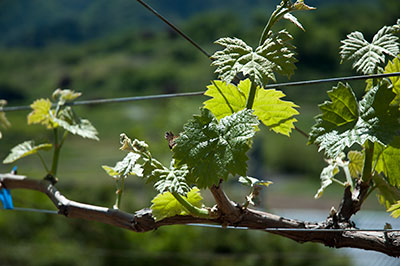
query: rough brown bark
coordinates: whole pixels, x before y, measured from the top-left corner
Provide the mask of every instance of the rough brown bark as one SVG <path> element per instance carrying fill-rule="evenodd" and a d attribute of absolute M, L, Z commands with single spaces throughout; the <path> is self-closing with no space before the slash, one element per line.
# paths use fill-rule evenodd
<path fill-rule="evenodd" d="M 211 219 L 188 216 L 177 216 L 166 218 L 157 222 L 153 219 L 151 209 L 143 209 L 132 214 L 120 210 L 80 203 L 70 200 L 63 196 L 51 182 L 44 180 L 40 180 L 30 179 L 24 176 L 13 175 L 9 174 L 0 174 L 0 183 L 5 187 L 9 189 L 25 189 L 38 191 L 46 194 L 52 201 L 59 211 L 59 214 L 72 218 L 78 218 L 100 222 L 130 230 L 137 232 L 144 232 L 156 229 L 162 226 L 194 223 L 227 225 L 265 231 L 286 237 L 301 243 L 308 242 L 312 242 L 321 243 L 327 246 L 336 248 L 347 247 L 377 251 L 391 256 L 400 257 L 400 232 L 371 232 L 349 231 L 313 231 L 313 229 L 322 229 L 331 228 L 331 224 L 329 220 L 318 223 L 289 219 L 269 213 L 250 209 L 242 209 L 237 205 L 231 201 L 227 197 L 220 187 L 213 187 L 211 190 L 217 202 L 217 210 L 221 215 Z M 288 230 L 280 231 L 276 231 L 276 228 L 293 229 L 310 229 L 306 231 L 292 231 Z M 352 223 L 345 223 L 348 229 L 354 229 L 349 227 Z"/>

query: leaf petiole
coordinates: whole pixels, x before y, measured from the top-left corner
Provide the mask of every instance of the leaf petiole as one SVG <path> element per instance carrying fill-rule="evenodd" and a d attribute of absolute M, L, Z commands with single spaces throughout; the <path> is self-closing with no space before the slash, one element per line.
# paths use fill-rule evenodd
<path fill-rule="evenodd" d="M 206 218 L 210 218 L 210 214 L 209 210 L 203 208 L 199 208 L 193 205 L 178 193 L 176 192 L 171 192 L 171 193 L 175 198 L 188 212 L 194 216 L 199 217 Z"/>

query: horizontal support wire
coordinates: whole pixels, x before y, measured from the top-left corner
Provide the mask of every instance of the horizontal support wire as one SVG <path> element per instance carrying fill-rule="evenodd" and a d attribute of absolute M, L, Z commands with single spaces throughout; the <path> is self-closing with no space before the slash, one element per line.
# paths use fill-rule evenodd
<path fill-rule="evenodd" d="M 168 94 L 163 94 L 142 96 L 111 98 L 89 100 L 77 101 L 72 102 L 67 104 L 71 106 L 80 105 L 91 105 L 111 103 L 118 103 L 138 101 L 145 100 L 150 100 L 170 98 L 185 97 L 200 96 L 204 95 L 204 91 L 199 91 L 197 92 L 178 93 Z M 393 72 L 395 73 L 390 73 L 369 75 L 351 76 L 331 78 L 313 80 L 289 82 L 273 84 L 269 84 L 263 87 L 267 89 L 295 86 L 299 86 L 316 85 L 324 83 L 336 82 L 343 81 L 347 81 L 362 80 L 376 78 L 383 78 L 387 77 L 400 76 L 400 72 Z M 25 106 L 20 106 L 0 107 L 0 111 L 6 112 L 26 110 L 31 110 L 30 105 L 23 105 Z M 53 108 L 55 105 L 53 103 Z"/>
<path fill-rule="evenodd" d="M 308 232 L 400 232 L 400 229 L 329 229 L 317 228 L 313 229 L 301 228 L 266 228 L 262 229 L 258 229 L 269 232 L 280 231 L 287 231 Z M 215 228 L 222 229 L 248 230 L 252 228 L 247 227 L 225 226 L 220 225 L 216 224 L 208 224 L 190 223 L 185 225 L 197 227 Z M 32 212 L 50 214 L 61 214 L 57 211 L 53 210 L 26 208 L 15 207 L 12 209 L 8 209 L 0 208 L 1 211 L 13 211 Z"/>

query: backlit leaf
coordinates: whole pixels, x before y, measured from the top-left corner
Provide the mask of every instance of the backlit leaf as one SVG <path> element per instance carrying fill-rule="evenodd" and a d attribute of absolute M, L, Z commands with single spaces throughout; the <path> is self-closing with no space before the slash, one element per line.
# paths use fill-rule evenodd
<path fill-rule="evenodd" d="M 151 202 L 153 203 L 151 207 L 153 215 L 157 221 L 161 220 L 165 218 L 170 217 L 177 215 L 188 215 L 189 213 L 175 198 L 170 192 L 165 192 L 157 195 Z M 196 207 L 202 207 L 202 197 L 198 188 L 194 187 L 187 193 L 187 197 L 183 196 L 189 202 Z"/>
<path fill-rule="evenodd" d="M 283 134 L 288 136 L 294 127 L 294 122 L 298 121 L 293 117 L 300 113 L 294 108 L 299 107 L 292 102 L 280 100 L 286 95 L 283 92 L 272 89 L 266 90 L 258 86 L 257 89 L 253 105 L 254 114 L 260 119 L 262 123 L 277 133 Z M 217 119 L 220 119 L 235 112 L 245 109 L 251 85 L 251 81 L 248 79 L 240 82 L 237 87 L 235 85 L 216 80 L 213 84 L 208 86 L 205 95 L 213 97 L 204 103 L 205 107 L 211 111 L 215 115 Z"/>
<path fill-rule="evenodd" d="M 19 144 L 13 148 L 11 150 L 10 154 L 4 159 L 3 163 L 5 164 L 14 162 L 22 158 L 36 153 L 40 150 L 48 150 L 52 148 L 52 144 L 44 143 L 46 144 L 35 145 L 34 141 L 26 141 L 20 144 Z"/>
<path fill-rule="evenodd" d="M 358 116 L 352 116 L 353 112 L 349 112 L 350 108 L 343 108 L 341 112 L 336 112 L 335 115 L 325 115 L 328 109 L 332 109 L 327 105 L 335 103 L 324 103 L 322 108 L 323 114 L 316 117 L 317 124 L 313 126 L 310 136 L 309 143 L 315 143 L 319 145 L 319 150 L 325 150 L 325 154 L 330 158 L 336 158 L 346 147 L 350 147 L 355 144 L 363 145 L 368 140 L 374 143 L 377 142 L 387 146 L 400 129 L 399 119 L 400 115 L 398 108 L 390 104 L 396 95 L 388 88 L 389 84 L 384 80 L 376 86 L 370 89 L 358 105 Z M 332 102 L 339 101 L 353 102 L 354 106 L 355 97 L 348 95 L 344 98 L 331 98 Z M 334 94 L 336 90 L 330 91 L 330 98 Z M 351 96 L 352 100 L 348 99 Z"/>
<path fill-rule="evenodd" d="M 358 151 L 349 151 L 347 155 L 348 161 L 349 159 L 349 163 L 348 167 L 352 178 L 359 178 L 361 175 L 364 162 L 364 154 Z"/>
<path fill-rule="evenodd" d="M 5 114 L 5 112 L 0 111 L 0 126 L 5 129 L 10 127 L 11 125 L 11 124 L 8 120 Z M 8 101 L 0 99 L 0 108 L 6 105 Z M 2 134 L 0 130 L 0 139 L 2 138 Z"/>
<path fill-rule="evenodd" d="M 387 212 L 391 212 L 391 216 L 397 219 L 400 215 L 400 200 L 398 201 L 394 204 L 390 206 L 391 207 L 387 209 Z"/>
<path fill-rule="evenodd" d="M 252 138 L 258 128 L 258 122 L 257 117 L 252 114 L 252 110 L 243 110 L 230 116 L 224 117 L 219 121 L 206 109 L 202 109 L 201 114 L 184 125 L 184 130 L 176 140 L 176 145 L 173 149 L 175 159 L 178 165 L 187 164 L 195 180 L 195 184 L 202 189 L 219 183 L 220 179 L 227 179 L 228 175 L 233 174 L 246 175 L 247 166 L 246 162 L 248 159 L 246 153 L 250 148 Z"/>
<path fill-rule="evenodd" d="M 400 190 L 396 187 L 393 186 L 387 182 L 386 177 L 385 179 L 382 175 L 376 174 L 374 175 L 373 176 L 373 180 L 378 191 L 377 196 L 380 203 L 388 208 L 393 204 L 400 200 Z"/>
<path fill-rule="evenodd" d="M 400 137 L 395 137 L 393 142 L 390 143 L 386 148 L 379 144 L 375 144 L 375 150 L 374 148 L 375 155 L 375 159 L 378 158 L 375 170 L 379 173 L 383 173 L 384 175 L 392 186 L 396 186 L 400 188 Z"/>
<path fill-rule="evenodd" d="M 376 33 L 371 43 L 366 41 L 362 33 L 357 31 L 349 34 L 346 39 L 342 41 L 342 45 L 340 48 L 340 54 L 342 61 L 347 60 L 353 61 L 353 68 L 364 74 L 370 74 L 377 73 L 377 67 L 385 62 L 385 54 L 395 58 L 399 54 L 400 50 L 398 41 L 398 37 L 394 35 L 394 26 L 385 26 Z"/>
<path fill-rule="evenodd" d="M 392 76 L 394 77 L 390 77 L 390 79 L 393 85 L 392 91 L 396 94 L 396 96 L 392 102 L 392 104 L 394 104 L 398 106 L 400 106 L 400 76 Z M 393 61 L 389 61 L 389 62 L 385 68 L 384 74 L 385 73 L 391 73 L 400 72 L 400 58 L 398 57 L 396 57 Z"/>
<path fill-rule="evenodd" d="M 44 125 L 49 129 L 55 128 L 58 126 L 56 122 L 53 119 L 51 108 L 52 105 L 49 99 L 39 99 L 34 101 L 31 105 L 31 107 L 33 110 L 28 116 L 28 124 L 40 124 Z"/>

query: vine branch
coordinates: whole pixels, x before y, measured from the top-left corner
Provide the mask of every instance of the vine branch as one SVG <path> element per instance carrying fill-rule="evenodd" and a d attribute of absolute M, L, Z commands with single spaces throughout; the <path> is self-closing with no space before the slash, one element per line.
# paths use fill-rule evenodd
<path fill-rule="evenodd" d="M 5 187 L 9 189 L 25 189 L 37 191 L 46 194 L 58 210 L 60 215 L 63 215 L 69 218 L 77 218 L 95 221 L 107 224 L 136 232 L 144 232 L 153 230 L 162 226 L 195 223 L 210 224 L 231 225 L 241 227 L 247 227 L 247 229 L 268 231 L 268 228 L 272 229 L 281 228 L 294 228 L 309 229 L 309 231 L 271 231 L 271 233 L 286 237 L 301 243 L 306 242 L 314 242 L 321 243 L 327 246 L 339 248 L 344 247 L 349 247 L 377 251 L 395 257 L 400 257 L 400 232 L 368 232 L 346 231 L 342 232 L 330 231 L 331 232 L 312 231 L 312 229 L 322 229 L 331 228 L 327 221 L 317 223 L 313 222 L 300 221 L 283 217 L 269 213 L 250 209 L 240 210 L 233 202 L 228 199 L 219 186 L 214 186 L 211 190 L 217 201 L 218 208 L 225 214 L 215 218 L 205 218 L 190 216 L 177 216 L 166 218 L 160 221 L 156 222 L 150 209 L 142 209 L 132 214 L 119 210 L 77 202 L 69 199 L 62 195 L 52 183 L 46 180 L 37 180 L 28 178 L 24 176 L 9 174 L 0 174 L 0 183 Z M 230 209 L 241 214 L 240 219 L 233 224 L 229 219 Z M 355 229 L 346 224 L 348 229 Z"/>

